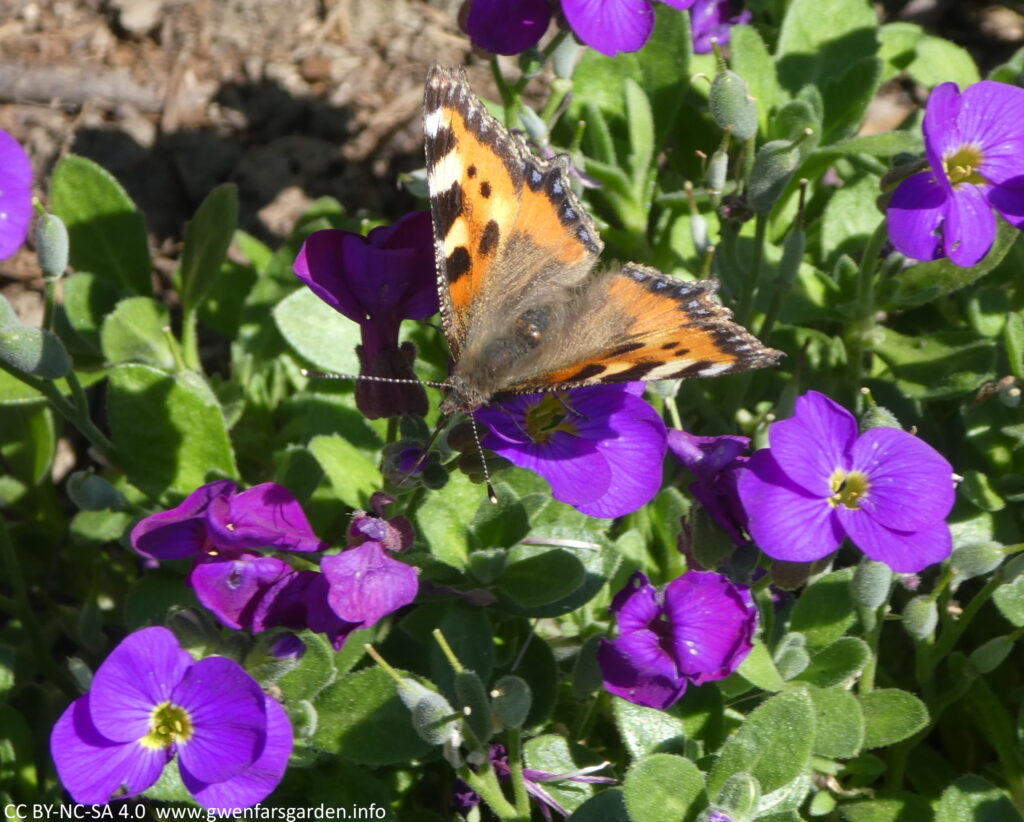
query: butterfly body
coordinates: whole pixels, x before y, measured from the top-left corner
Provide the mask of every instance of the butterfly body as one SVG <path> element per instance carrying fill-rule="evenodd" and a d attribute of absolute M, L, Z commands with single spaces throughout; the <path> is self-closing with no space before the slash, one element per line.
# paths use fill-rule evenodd
<path fill-rule="evenodd" d="M 593 221 L 570 188 L 566 156 L 546 160 L 533 155 L 524 141 L 492 118 L 468 87 L 463 70 L 433 66 L 428 76 L 425 98 L 425 140 L 441 312 L 454 363 L 442 412 L 472 411 L 489 402 L 495 394 L 547 391 L 596 383 L 706 376 L 771 365 L 780 356 L 730 320 L 732 313 L 711 299 L 718 283 L 709 280 L 686 282 L 634 263 L 601 274 L 594 271 L 603 246 Z"/>

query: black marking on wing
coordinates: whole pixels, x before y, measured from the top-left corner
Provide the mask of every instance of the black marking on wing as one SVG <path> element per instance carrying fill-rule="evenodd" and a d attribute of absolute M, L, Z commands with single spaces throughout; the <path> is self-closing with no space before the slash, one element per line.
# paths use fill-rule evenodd
<path fill-rule="evenodd" d="M 500 239 L 500 229 L 498 223 L 492 219 L 486 225 L 481 237 L 479 245 L 479 253 L 482 255 L 487 255 L 496 248 Z"/>
<path fill-rule="evenodd" d="M 446 191 L 438 193 L 434 199 L 436 204 L 436 211 L 438 219 L 438 233 L 442 239 L 446 237 L 452 226 L 462 213 L 464 205 L 462 186 L 456 182 Z"/>
<path fill-rule="evenodd" d="M 453 251 L 446 259 L 445 266 L 448 282 L 453 283 L 470 271 L 472 261 L 469 252 L 464 246 L 458 246 Z"/>

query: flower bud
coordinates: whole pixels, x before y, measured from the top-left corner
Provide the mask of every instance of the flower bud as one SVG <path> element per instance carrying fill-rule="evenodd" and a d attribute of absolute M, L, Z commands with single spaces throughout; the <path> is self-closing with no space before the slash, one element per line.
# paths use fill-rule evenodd
<path fill-rule="evenodd" d="M 46 276 L 52 278 L 58 278 L 62 276 L 67 268 L 69 256 L 69 237 L 67 229 L 63 221 L 55 215 L 46 213 L 38 219 L 36 230 L 36 241 L 37 253 L 40 267 Z"/>
<path fill-rule="evenodd" d="M 882 563 L 863 559 L 857 567 L 851 582 L 851 591 L 853 600 L 858 604 L 866 608 L 875 609 L 887 601 L 893 578 L 893 573 L 890 567 Z"/>
<path fill-rule="evenodd" d="M 455 713 L 449 702 L 440 694 L 424 688 L 424 692 L 418 700 L 410 707 L 413 726 L 417 734 L 431 745 L 442 745 L 448 742 L 457 732 L 457 727 L 453 719 Z"/>
<path fill-rule="evenodd" d="M 532 703 L 532 694 L 528 683 L 523 679 L 514 675 L 505 675 L 496 682 L 491 694 L 492 699 L 491 704 L 492 712 L 504 725 L 514 728 L 521 728 L 525 722 Z"/>
<path fill-rule="evenodd" d="M 120 510 L 125 506 L 125 500 L 122 494 L 104 478 L 86 471 L 76 471 L 71 474 L 67 482 L 66 489 L 73 503 L 80 509 L 89 511 Z"/>
<path fill-rule="evenodd" d="M 966 580 L 988 573 L 998 567 L 1006 557 L 1004 549 L 1000 543 L 992 541 L 983 541 L 962 546 L 954 550 L 949 561 L 955 575 L 951 583 L 953 589 Z"/>
<path fill-rule="evenodd" d="M 905 630 L 912 638 L 920 640 L 929 637 L 936 627 L 938 619 L 938 610 L 934 601 L 930 596 L 920 595 L 914 597 L 907 602 L 902 611 L 902 623 Z"/>
<path fill-rule="evenodd" d="M 530 139 L 539 142 L 544 141 L 548 135 L 548 129 L 547 125 L 541 117 L 532 109 L 527 106 L 523 106 L 519 111 L 519 117 Z"/>
<path fill-rule="evenodd" d="M 15 370 L 31 376 L 54 380 L 65 376 L 71 368 L 71 361 L 60 339 L 49 331 L 33 327 L 17 325 L 10 325 L 0 329 L 0 359 Z"/>
<path fill-rule="evenodd" d="M 766 214 L 770 211 L 785 189 L 802 160 L 802 156 L 799 145 L 803 139 L 814 134 L 810 129 L 806 129 L 803 137 L 793 141 L 775 140 L 764 144 L 758 151 L 755 157 L 748 189 L 748 204 L 757 213 Z"/>
<path fill-rule="evenodd" d="M 751 96 L 749 87 L 744 79 L 732 70 L 720 68 L 712 84 L 709 95 L 709 104 L 710 112 L 716 124 L 723 129 L 731 127 L 733 135 L 742 140 L 748 140 L 756 134 L 758 123 L 758 111 L 756 99 Z"/>
<path fill-rule="evenodd" d="M 873 405 L 862 415 L 860 422 L 860 432 L 863 433 L 873 428 L 884 427 L 896 428 L 902 430 L 902 426 L 894 414 L 886 408 L 881 406 Z"/>
<path fill-rule="evenodd" d="M 726 137 L 710 158 L 706 173 L 706 188 L 713 201 L 717 202 L 721 195 L 726 182 L 728 170 L 728 142 L 729 130 L 726 130 Z"/>
<path fill-rule="evenodd" d="M 557 78 L 567 80 L 571 78 L 575 70 L 579 56 L 584 47 L 572 37 L 565 37 L 551 55 L 553 67 Z"/>
<path fill-rule="evenodd" d="M 781 640 L 774 654 L 774 661 L 780 674 L 785 681 L 789 681 L 804 671 L 810 663 L 810 656 L 806 649 L 806 637 L 801 633 L 789 633 Z"/>
<path fill-rule="evenodd" d="M 1020 406 L 1024 393 L 1019 385 L 1012 383 L 1008 383 L 1000 387 L 998 394 L 998 398 L 1003 405 L 1009 408 L 1016 408 Z"/>
<path fill-rule="evenodd" d="M 981 674 L 987 674 L 994 670 L 1004 661 L 1012 649 L 1014 644 L 1013 637 L 1004 635 L 996 637 L 986 642 L 973 651 L 969 656 L 969 660 Z"/>
<path fill-rule="evenodd" d="M 491 715 L 491 708 L 487 692 L 479 676 L 473 671 L 466 669 L 455 674 L 454 687 L 457 703 L 463 711 L 465 722 L 479 743 L 484 744 L 489 740 L 494 730 Z"/>

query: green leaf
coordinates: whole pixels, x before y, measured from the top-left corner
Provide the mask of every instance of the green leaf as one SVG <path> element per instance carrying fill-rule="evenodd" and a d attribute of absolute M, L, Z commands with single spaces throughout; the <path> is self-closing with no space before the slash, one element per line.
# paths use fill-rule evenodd
<path fill-rule="evenodd" d="M 52 210 L 67 226 L 70 238 L 70 265 L 80 272 L 87 271 L 108 280 L 133 293 L 152 294 L 151 262 L 144 218 L 130 197 L 111 174 L 91 160 L 72 154 L 61 159 L 54 171 L 50 191 Z"/>
<path fill-rule="evenodd" d="M 791 782 L 805 772 L 808 767 L 815 737 L 814 707 L 809 695 L 801 690 L 774 695 L 751 713 L 741 727 L 725 741 L 708 779 L 708 795 L 717 795 L 731 775 L 745 770 L 758 780 L 764 793 L 770 793 Z"/>
<path fill-rule="evenodd" d="M 193 218 L 186 226 L 180 266 L 181 298 L 186 311 L 193 309 L 205 298 L 219 273 L 237 226 L 239 205 L 237 187 L 234 183 L 224 183 L 213 189 L 198 208 Z"/>
<path fill-rule="evenodd" d="M 649 756 L 635 763 L 627 773 L 623 783 L 623 791 L 629 818 L 634 822 L 682 822 L 704 791 L 704 776 L 693 762 L 680 756 L 658 753 Z"/>
<path fill-rule="evenodd" d="M 100 338 L 103 354 L 110 363 L 141 362 L 171 370 L 175 367 L 175 360 L 164 330 L 169 328 L 170 320 L 166 307 L 149 297 L 140 296 L 126 299 L 119 302 L 114 310 L 103 320 Z"/>
<path fill-rule="evenodd" d="M 559 774 L 575 772 L 579 767 L 572 757 L 568 743 L 564 737 L 556 734 L 544 734 L 528 741 L 524 746 L 524 754 L 525 766 L 530 769 Z M 543 788 L 553 796 L 556 800 L 570 811 L 575 810 L 594 794 L 593 785 L 563 780 L 544 783 Z M 597 764 L 596 761 L 582 764 Z"/>
<path fill-rule="evenodd" d="M 0 643 L 0 704 L 4 701 L 14 684 L 15 680 L 15 649 L 11 646 L 5 643 Z"/>
<path fill-rule="evenodd" d="M 350 375 L 358 374 L 360 369 L 355 347 L 361 340 L 359 324 L 346 318 L 318 297 L 309 288 L 302 288 L 295 291 L 275 306 L 272 313 L 278 329 L 295 351 L 318 368 L 331 373 Z"/>
<path fill-rule="evenodd" d="M 907 308 L 921 305 L 971 284 L 987 274 L 1005 258 L 1020 233 L 1014 226 L 1000 219 L 994 244 L 986 256 L 975 267 L 961 268 L 947 258 L 917 264 L 905 269 L 888 281 L 890 285 L 888 292 L 880 294 L 879 299 L 885 308 Z"/>
<path fill-rule="evenodd" d="M 155 498 L 167 492 L 184 497 L 206 482 L 208 472 L 215 471 L 227 476 L 238 476 L 233 451 L 219 403 L 207 384 L 198 374 L 186 371 L 172 375 L 148 365 L 126 364 L 112 368 L 107 395 L 108 415 L 112 438 L 122 465 L 131 483 Z"/>
<path fill-rule="evenodd" d="M 913 399 L 934 399 L 954 397 L 972 393 L 982 384 L 995 376 L 996 346 L 991 340 L 977 339 L 972 331 L 956 329 L 920 337 L 905 336 L 886 327 L 879 327 L 876 331 L 875 351 L 884 360 L 902 392 Z"/>
<path fill-rule="evenodd" d="M 785 683 L 776 666 L 768 649 L 762 642 L 758 640 L 737 671 L 740 676 L 752 685 L 766 691 L 779 692 L 785 687 Z"/>
<path fill-rule="evenodd" d="M 932 807 L 925 798 L 907 795 L 899 798 L 886 798 L 848 803 L 841 806 L 843 822 L 935 822 Z"/>
<path fill-rule="evenodd" d="M 66 277 L 63 281 L 63 308 L 69 324 L 97 353 L 100 349 L 100 329 L 106 315 L 112 312 L 117 304 L 121 288 L 110 281 L 91 273 L 85 272 Z"/>
<path fill-rule="evenodd" d="M 838 78 L 827 80 L 822 91 L 825 102 L 824 131 L 822 142 L 831 143 L 853 137 L 859 129 L 868 108 L 882 82 L 883 62 L 874 56 L 869 56 L 852 63 Z"/>
<path fill-rule="evenodd" d="M 655 152 L 654 133 L 654 119 L 650 102 L 641 86 L 631 78 L 626 78 L 625 83 L 626 116 L 630 143 L 629 165 L 631 169 L 634 192 L 637 200 L 642 201 L 645 197 L 650 166 Z"/>
<path fill-rule="evenodd" d="M 891 157 L 899 153 L 915 154 L 924 153 L 923 136 L 917 132 L 898 131 L 879 134 L 854 137 L 825 146 L 820 146 L 816 151 L 816 155 L 828 155 L 841 154 L 848 155 L 861 154 L 882 157 Z"/>
<path fill-rule="evenodd" d="M 128 630 L 134 630 L 151 625 L 165 624 L 169 609 L 199 605 L 193 590 L 187 586 L 183 577 L 179 574 L 165 568 L 161 568 L 148 571 L 132 584 L 125 599 L 124 608 L 124 617 L 125 625 Z M 96 541 L 105 541 L 120 538 L 126 528 L 128 517 L 124 518 L 117 533 L 104 535 L 105 539 Z M 105 522 L 111 519 L 110 512 L 82 512 L 74 518 L 78 520 L 84 514 L 103 514 Z"/>
<path fill-rule="evenodd" d="M 490 683 L 495 660 L 494 638 L 490 620 L 485 609 L 473 606 L 463 602 L 452 602 L 445 610 L 436 627 L 441 631 L 455 655 L 464 667 L 475 672 L 486 685 Z M 448 660 L 438 644 L 431 637 L 429 656 L 431 679 L 442 693 L 452 694 L 454 685 L 454 673 Z"/>
<path fill-rule="evenodd" d="M 322 468 L 337 497 L 348 506 L 354 508 L 369 508 L 369 497 L 382 486 L 383 480 L 378 467 L 366 457 L 349 441 L 337 435 L 317 435 L 309 443 L 308 448 Z"/>
<path fill-rule="evenodd" d="M 685 736 L 683 720 L 671 713 L 641 706 L 618 697 L 612 696 L 613 717 L 620 736 L 632 759 L 640 759 L 654 752 L 669 750 L 681 750 Z"/>
<path fill-rule="evenodd" d="M 823 688 L 850 683 L 859 676 L 866 666 L 871 656 L 870 648 L 862 639 L 855 637 L 842 637 L 812 656 L 810 665 L 795 679 L 799 681 L 804 681 Z"/>
<path fill-rule="evenodd" d="M 794 606 L 790 621 L 790 630 L 804 633 L 807 639 L 807 646 L 812 652 L 831 644 L 841 637 L 857 620 L 856 611 L 850 595 L 850 583 L 854 568 L 845 568 L 822 577 L 804 590 Z"/>
<path fill-rule="evenodd" d="M 769 114 L 776 104 L 779 93 L 775 64 L 765 45 L 764 41 L 756 29 L 746 24 L 730 28 L 730 38 L 732 57 L 731 61 L 732 67 L 747 83 L 758 105 L 759 129 L 762 134 L 767 132 Z"/>
<path fill-rule="evenodd" d="M 483 499 L 481 486 L 473 484 L 464 474 L 457 472 L 451 475 L 448 483 L 439 491 L 429 494 L 416 512 L 417 533 L 426 541 L 433 556 L 452 567 L 464 569 L 468 563 L 469 550 L 470 526 Z"/>
<path fill-rule="evenodd" d="M 0 407 L 0 457 L 2 457 L 3 473 L 11 475 L 27 485 L 34 486 L 49 477 L 51 467 L 56 451 L 56 432 L 52 413 L 47 405 L 11 405 Z"/>
<path fill-rule="evenodd" d="M 821 233 L 822 252 L 832 264 L 840 254 L 860 251 L 878 225 L 881 218 L 874 201 L 878 193 L 878 178 L 873 175 L 865 174 L 839 188 L 830 196 L 822 218 Z"/>
<path fill-rule="evenodd" d="M 7 791 L 12 791 L 14 796 L 38 796 L 39 776 L 35 762 L 33 734 L 23 715 L 9 704 L 0 704 L 0 787 L 0 797 Z M 30 818 L 27 814 L 23 816 L 14 812 L 24 819 Z M 6 808 L 13 808 L 9 803 Z"/>
<path fill-rule="evenodd" d="M 305 649 L 297 666 L 279 679 L 276 684 L 289 704 L 296 704 L 303 700 L 311 700 L 334 680 L 336 673 L 333 648 L 324 635 L 303 629 L 298 635 L 305 645 Z"/>
<path fill-rule="evenodd" d="M 582 805 L 568 818 L 567 822 L 632 822 L 627 812 L 622 789 L 618 788 L 610 788 L 597 794 Z"/>
<path fill-rule="evenodd" d="M 409 710 L 398 697 L 394 681 L 381 668 L 373 667 L 346 676 L 321 691 L 314 703 L 319 717 L 312 744 L 321 749 L 362 765 L 377 766 L 404 763 L 425 755 L 432 747 L 414 731 Z"/>
<path fill-rule="evenodd" d="M 545 606 L 567 597 L 583 583 L 585 572 L 583 565 L 574 554 L 560 549 L 546 551 L 508 565 L 496 581 L 495 586 L 501 595 L 520 607 L 532 609 Z"/>
<path fill-rule="evenodd" d="M 897 689 L 878 689 L 861 696 L 860 701 L 865 721 L 865 732 L 864 747 L 868 749 L 891 745 L 909 737 L 926 726 L 929 721 L 928 711 L 923 702 L 911 693 Z"/>
<path fill-rule="evenodd" d="M 788 7 L 779 37 L 776 53 L 780 85 L 794 95 L 804 86 L 839 76 L 851 65 L 862 58 L 873 55 L 877 48 L 876 28 L 877 19 L 871 4 L 866 0 L 835 0 L 829 4 L 828 13 L 823 15 L 819 0 L 793 0 Z"/>
<path fill-rule="evenodd" d="M 1020 822 L 1022 815 L 1015 807 L 1009 795 L 983 778 L 972 774 L 967 774 L 958 779 L 944 791 L 939 801 L 935 816 L 935 822 Z"/>
<path fill-rule="evenodd" d="M 1011 373 L 1019 380 L 1024 381 L 1024 315 L 1020 312 L 1012 312 L 1007 314 L 1003 335 L 1004 344 Z"/>
<path fill-rule="evenodd" d="M 924 33 L 916 43 L 914 59 L 904 68 L 905 72 L 923 85 L 932 88 L 944 82 L 951 81 L 957 83 L 962 90 L 980 80 L 979 71 L 970 54 L 967 50 L 944 38 Z"/>
<path fill-rule="evenodd" d="M 996 606 L 1002 615 L 1015 627 L 1024 627 L 1024 574 L 1011 581 L 999 586 L 993 594 L 993 598 Z"/>
<path fill-rule="evenodd" d="M 814 705 L 815 725 L 814 754 L 830 758 L 847 759 L 855 756 L 859 753 L 864 741 L 865 733 L 865 720 L 856 697 L 848 691 L 837 687 L 824 689 L 811 687 L 808 692 Z"/>

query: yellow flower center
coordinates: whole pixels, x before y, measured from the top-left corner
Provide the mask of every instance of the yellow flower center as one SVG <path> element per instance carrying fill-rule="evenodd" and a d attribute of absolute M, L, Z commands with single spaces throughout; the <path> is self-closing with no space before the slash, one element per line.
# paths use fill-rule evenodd
<path fill-rule="evenodd" d="M 526 412 L 525 419 L 528 434 L 535 443 L 546 444 L 557 431 L 563 431 L 572 435 L 578 435 L 576 427 L 568 418 L 571 412 L 561 395 L 553 394 L 547 394 L 540 401 Z"/>
<path fill-rule="evenodd" d="M 955 186 L 962 183 L 981 185 L 989 183 L 979 171 L 983 163 L 983 156 L 980 147 L 969 145 L 965 145 L 953 154 L 944 158 L 944 164 L 951 183 Z"/>
<path fill-rule="evenodd" d="M 867 476 L 859 471 L 852 471 L 848 472 L 841 468 L 837 468 L 832 474 L 829 479 L 832 496 L 827 499 L 830 506 L 834 508 L 842 505 L 849 509 L 856 510 L 860 508 L 860 501 L 867 493 L 870 487 Z"/>
<path fill-rule="evenodd" d="M 183 743 L 189 741 L 193 735 L 194 731 L 191 717 L 186 709 L 168 701 L 155 706 L 150 718 L 150 732 L 139 741 L 143 746 L 150 749 L 165 749 L 173 743 Z"/>

